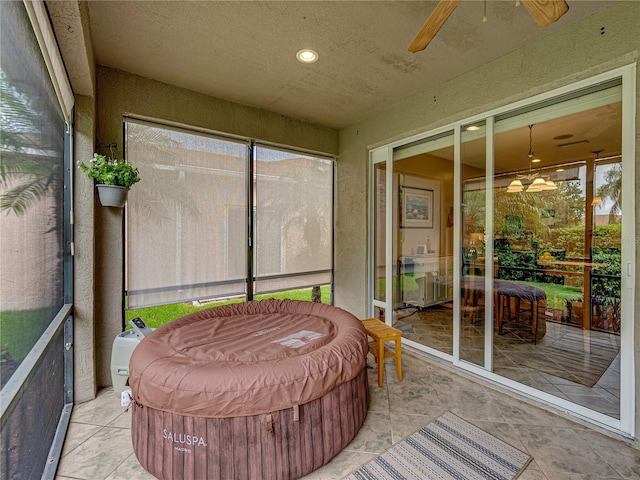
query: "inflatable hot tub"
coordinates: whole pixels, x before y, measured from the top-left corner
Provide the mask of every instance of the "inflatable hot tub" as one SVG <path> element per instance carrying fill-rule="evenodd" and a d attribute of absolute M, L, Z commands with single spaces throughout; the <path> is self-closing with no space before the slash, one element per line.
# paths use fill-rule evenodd
<path fill-rule="evenodd" d="M 133 395 L 132 420 L 132 441 L 137 458 L 145 469 L 159 479 L 285 479 L 298 478 L 324 465 L 351 441 L 365 420 L 368 406 L 368 385 L 366 372 L 367 338 L 361 322 L 347 311 L 325 304 L 285 300 L 265 300 L 216 307 L 177 319 L 155 330 L 140 343 L 131 357 L 129 380 Z"/>

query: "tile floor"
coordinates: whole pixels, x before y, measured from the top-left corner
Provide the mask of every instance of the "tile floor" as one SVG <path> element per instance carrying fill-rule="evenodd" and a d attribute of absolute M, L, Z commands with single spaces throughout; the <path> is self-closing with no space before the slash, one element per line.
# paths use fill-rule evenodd
<path fill-rule="evenodd" d="M 376 367 L 368 370 L 371 395 L 369 412 L 363 427 L 351 443 L 328 464 L 306 476 L 306 480 L 339 479 L 448 410 L 533 456 L 533 461 L 519 478 L 523 480 L 552 480 L 640 478 L 640 450 L 633 448 L 627 441 L 556 414 L 477 380 L 437 360 L 420 357 L 406 350 L 403 354 L 403 382 L 397 381 L 393 359 L 385 363 L 385 384 L 378 388 Z M 138 463 L 132 449 L 130 435 L 130 415 L 120 405 L 119 397 L 110 389 L 104 389 L 94 401 L 75 406 L 56 479 L 113 480 L 138 480 L 154 479 Z"/>

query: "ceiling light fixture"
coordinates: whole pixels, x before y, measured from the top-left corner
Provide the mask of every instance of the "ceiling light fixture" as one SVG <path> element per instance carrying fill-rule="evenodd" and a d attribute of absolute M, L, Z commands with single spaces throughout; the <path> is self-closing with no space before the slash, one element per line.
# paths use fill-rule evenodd
<path fill-rule="evenodd" d="M 527 188 L 526 191 L 531 193 L 543 191 L 554 190 L 558 188 L 552 180 L 543 178 L 548 176 L 542 176 L 537 172 L 532 172 L 532 163 L 536 163 L 542 160 L 535 158 L 532 146 L 532 136 L 533 124 L 529 126 L 530 131 L 529 140 L 529 150 L 527 156 L 529 159 L 529 173 L 525 175 L 516 175 L 516 178 L 509 185 L 507 189 L 507 193 L 518 193 L 524 191 L 524 186 L 521 180 L 526 180 L 531 182 Z"/>
<path fill-rule="evenodd" d="M 305 63 L 313 63 L 317 61 L 319 57 L 318 53 L 313 50 L 309 49 L 302 49 L 296 53 L 296 57 L 300 62 Z"/>
<path fill-rule="evenodd" d="M 475 125 L 469 125 L 471 126 L 467 126 L 466 129 L 468 131 L 477 131 L 481 128 L 479 126 Z"/>
<path fill-rule="evenodd" d="M 508 194 L 509 193 L 515 193 L 522 192 L 524 188 L 523 184 L 522 183 L 519 179 L 514 179 L 510 184 L 507 189 Z"/>
<path fill-rule="evenodd" d="M 545 190 L 546 184 L 545 180 L 540 177 L 536 177 L 533 181 L 529 186 L 526 191 L 531 193 Z"/>

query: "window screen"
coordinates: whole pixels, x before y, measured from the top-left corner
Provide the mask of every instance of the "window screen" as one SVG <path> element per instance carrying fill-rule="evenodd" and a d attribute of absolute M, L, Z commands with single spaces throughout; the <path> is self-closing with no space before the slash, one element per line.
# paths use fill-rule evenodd
<path fill-rule="evenodd" d="M 135 120 L 126 119 L 126 158 L 140 170 L 141 182 L 133 187 L 129 195 L 126 215 L 127 221 L 127 283 L 128 307 L 133 308 L 194 300 L 246 294 L 247 250 L 247 143 Z"/>
<path fill-rule="evenodd" d="M 41 477 L 64 405 L 63 336 L 58 335 L 40 364 L 35 362 L 37 354 L 28 355 L 64 305 L 64 258 L 65 124 L 63 114 L 23 2 L 0 2 L 0 41 L 2 48 L 0 59 L 0 302 L 0 374 L 2 417 L 0 479 L 28 479 Z M 28 365 L 36 365 L 31 372 Z"/>
<path fill-rule="evenodd" d="M 256 278 L 254 288 L 255 294 L 322 285 L 331 283 L 333 226 L 333 161 L 325 158 L 262 146 L 257 146 L 255 156 L 255 220 L 256 224 L 255 253 L 255 264 Z"/>

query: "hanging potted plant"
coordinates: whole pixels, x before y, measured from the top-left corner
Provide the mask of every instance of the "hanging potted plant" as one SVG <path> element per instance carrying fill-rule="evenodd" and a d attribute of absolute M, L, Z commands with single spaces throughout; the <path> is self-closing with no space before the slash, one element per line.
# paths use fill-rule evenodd
<path fill-rule="evenodd" d="M 83 161 L 79 166 L 88 176 L 96 181 L 99 195 L 100 201 L 103 206 L 116 207 L 124 207 L 128 192 L 131 186 L 140 181 L 138 169 L 129 163 L 122 159 L 110 159 L 105 156 L 96 153 L 92 159 L 86 165 Z"/>

